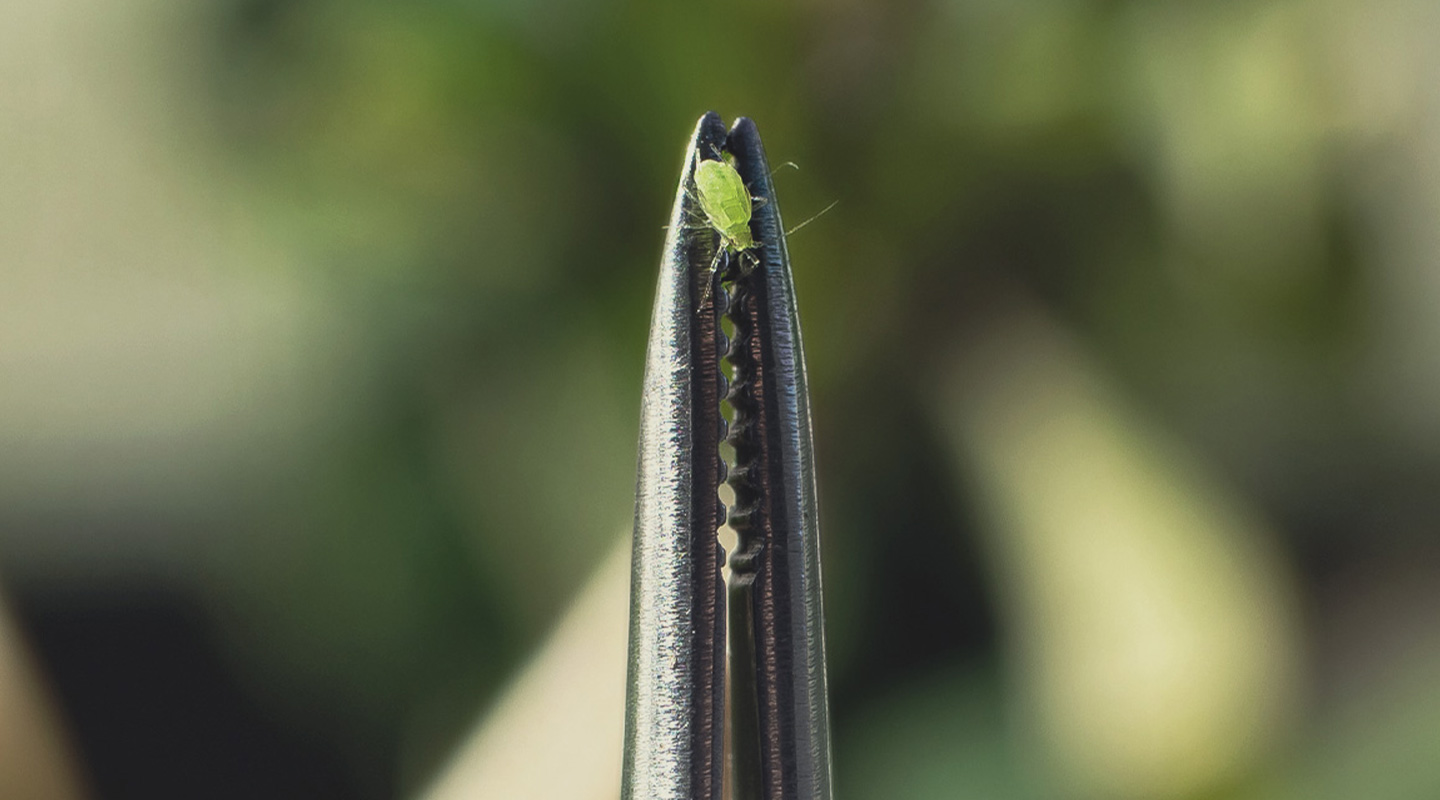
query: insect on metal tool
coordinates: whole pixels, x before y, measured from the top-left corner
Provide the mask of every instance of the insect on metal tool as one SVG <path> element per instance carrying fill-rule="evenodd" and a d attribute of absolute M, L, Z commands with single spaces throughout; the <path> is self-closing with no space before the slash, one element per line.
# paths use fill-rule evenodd
<path fill-rule="evenodd" d="M 830 800 L 831 794 L 829 731 L 812 438 L 805 368 L 785 235 L 761 142 L 753 123 L 742 117 L 728 133 L 717 114 L 701 117 L 687 150 L 661 265 L 646 362 L 643 392 L 633 553 L 628 685 L 622 796 L 625 800 Z M 696 184 L 714 162 L 727 165 L 739 178 L 745 203 L 756 197 L 743 233 L 736 225 L 694 224 L 695 218 L 709 220 Z M 725 554 L 717 536 L 726 510 L 717 492 L 725 480 L 735 495 L 728 519 L 739 539 L 729 560 L 729 586 L 721 575 Z M 734 465 L 728 469 L 721 456 L 722 440 L 734 447 Z M 730 425 L 721 414 L 722 399 L 735 411 Z M 734 367 L 733 383 L 721 370 L 722 357 Z M 724 334 L 722 316 L 733 324 L 733 336 Z M 733 202 L 734 186 L 716 189 Z M 739 266 L 741 252 L 754 263 Z"/>
<path fill-rule="evenodd" d="M 700 305 L 703 309 L 722 259 L 739 257 L 738 263 L 732 260 L 732 269 L 738 270 L 733 277 L 743 277 L 758 267 L 758 259 L 752 251 L 757 246 L 750 229 L 755 202 L 763 202 L 763 198 L 752 198 L 748 188 L 733 164 L 733 156 L 720 153 L 717 159 L 701 159 L 694 165 L 693 180 L 696 191 L 692 198 L 701 211 L 699 219 L 691 221 L 713 229 L 719 235 L 720 243 L 711 262 Z"/>

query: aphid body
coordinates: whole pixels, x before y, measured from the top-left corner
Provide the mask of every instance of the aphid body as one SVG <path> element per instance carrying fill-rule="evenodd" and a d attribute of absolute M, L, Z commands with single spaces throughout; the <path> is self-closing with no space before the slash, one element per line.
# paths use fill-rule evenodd
<path fill-rule="evenodd" d="M 742 178 L 730 161 L 730 155 L 724 155 L 721 160 L 700 160 L 696 165 L 693 176 L 696 193 L 689 196 L 700 208 L 705 218 L 702 223 L 719 234 L 721 243 L 707 273 L 701 305 L 707 301 L 722 258 L 725 254 L 739 255 L 738 276 L 747 276 L 760 265 L 760 260 L 753 251 L 758 248 L 749 228 L 755 203 L 764 203 L 766 198 L 752 198 Z M 786 235 L 802 228 L 834 207 L 834 202 L 825 209 L 788 231 Z"/>
<path fill-rule="evenodd" d="M 752 215 L 752 200 L 742 178 L 733 166 L 723 160 L 702 160 L 697 164 L 694 175 L 698 203 L 705 215 L 708 223 L 721 237 L 723 246 L 734 254 L 756 247 L 750 231 L 750 223 Z"/>

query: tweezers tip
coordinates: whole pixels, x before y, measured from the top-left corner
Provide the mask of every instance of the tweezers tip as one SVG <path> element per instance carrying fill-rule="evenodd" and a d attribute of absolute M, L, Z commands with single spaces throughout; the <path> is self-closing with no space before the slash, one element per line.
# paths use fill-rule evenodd
<path fill-rule="evenodd" d="M 724 148 L 727 136 L 723 120 L 717 112 L 711 110 L 702 114 L 697 122 L 691 142 L 692 148 L 700 152 L 707 145 L 717 149 Z"/>
<path fill-rule="evenodd" d="M 756 125 L 749 117 L 741 116 L 736 119 L 731 126 L 730 133 L 730 137 L 739 137 L 743 139 L 747 139 L 758 136 Z"/>

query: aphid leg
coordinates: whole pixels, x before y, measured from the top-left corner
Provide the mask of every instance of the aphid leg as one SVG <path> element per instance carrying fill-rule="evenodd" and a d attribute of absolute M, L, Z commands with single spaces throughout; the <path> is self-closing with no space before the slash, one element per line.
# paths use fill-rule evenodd
<path fill-rule="evenodd" d="M 772 177 L 783 168 L 788 167 L 792 168 L 798 171 L 800 169 L 799 165 L 792 161 L 788 161 L 778 165 L 770 171 L 770 176 Z"/>
<path fill-rule="evenodd" d="M 707 217 L 703 212 L 692 209 L 687 209 L 686 217 L 684 225 L 688 229 L 709 229 L 712 227 Z"/>
<path fill-rule="evenodd" d="M 706 272 L 706 278 L 700 302 L 696 308 L 703 308 L 710 297 L 711 291 L 714 284 L 718 268 L 721 260 L 725 255 L 728 249 L 726 245 L 722 243 L 716 252 L 715 256 Z"/>
<path fill-rule="evenodd" d="M 760 262 L 759 258 L 752 250 L 748 249 L 739 252 L 739 258 L 737 267 L 739 275 L 733 276 L 737 279 L 747 277 L 759 268 Z"/>
<path fill-rule="evenodd" d="M 705 229 L 712 227 L 703 213 L 692 208 L 686 208 L 686 221 L 680 228 L 684 230 Z M 682 189 L 695 207 L 700 207 L 699 199 L 689 186 Z M 666 224 L 660 230 L 669 230 L 671 226 Z"/>
<path fill-rule="evenodd" d="M 710 229 L 711 227 L 707 219 L 702 213 L 687 209 L 686 220 L 678 227 L 682 230 L 701 230 Z M 670 230 L 671 226 L 667 224 L 660 228 L 666 231 Z"/>
<path fill-rule="evenodd" d="M 694 205 L 697 208 L 701 207 L 700 199 L 690 186 L 685 186 L 683 189 L 687 197 Z M 695 212 L 691 210 L 691 215 L 694 216 Z"/>

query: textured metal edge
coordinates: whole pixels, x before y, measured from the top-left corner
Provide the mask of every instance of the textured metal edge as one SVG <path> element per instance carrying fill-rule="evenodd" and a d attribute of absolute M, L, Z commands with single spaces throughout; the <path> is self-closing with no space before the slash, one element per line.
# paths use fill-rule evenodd
<path fill-rule="evenodd" d="M 737 378 L 747 368 L 752 371 L 748 385 L 735 388 L 751 395 L 743 400 L 755 416 L 745 422 L 757 457 L 754 473 L 745 478 L 756 495 L 732 568 L 730 644 L 735 656 L 752 662 L 734 665 L 736 746 L 738 798 L 756 797 L 765 800 L 830 800 L 832 779 L 815 471 L 806 368 L 785 234 L 763 147 L 753 122 L 741 117 L 732 128 L 726 143 L 751 194 L 765 200 L 755 208 L 751 230 L 759 244 L 759 267 L 736 283 L 734 315 L 749 317 L 736 327 L 751 326 L 747 367 L 737 365 Z M 742 702 L 752 707 L 754 729 L 747 733 L 751 720 L 740 720 Z M 758 750 L 758 761 L 747 769 L 745 762 L 751 749 Z"/>
<path fill-rule="evenodd" d="M 712 112 L 700 118 L 687 149 L 659 273 L 643 386 L 632 563 L 631 613 L 622 789 L 624 800 L 721 800 L 723 762 L 725 597 L 721 566 L 724 558 L 716 534 L 724 513 L 716 491 L 724 472 L 717 445 L 724 434 L 719 406 L 725 383 L 718 364 L 720 340 L 714 294 L 703 287 L 716 244 L 713 232 L 694 226 L 693 173 L 698 154 L 723 148 L 726 134 L 720 118 Z"/>

